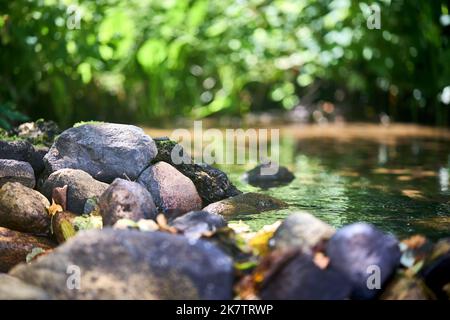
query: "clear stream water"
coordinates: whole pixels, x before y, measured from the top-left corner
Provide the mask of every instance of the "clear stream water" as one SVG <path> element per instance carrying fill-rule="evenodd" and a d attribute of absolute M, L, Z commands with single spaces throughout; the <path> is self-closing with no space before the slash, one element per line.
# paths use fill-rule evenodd
<path fill-rule="evenodd" d="M 390 133 L 383 129 L 379 132 L 372 127 L 365 136 L 363 127 L 357 130 L 358 134 L 348 134 L 346 130 L 326 135 L 300 135 L 290 132 L 280 134 L 280 162 L 291 170 L 296 176 L 295 180 L 288 185 L 267 189 L 263 189 L 249 185 L 241 180 L 243 173 L 255 165 L 223 165 L 219 167 L 226 172 L 238 188 L 245 192 L 262 192 L 286 201 L 290 206 L 286 209 L 234 217 L 234 221 L 242 220 L 254 230 L 283 218 L 295 211 L 304 210 L 313 214 L 336 227 L 359 221 L 369 222 L 400 237 L 420 233 L 434 239 L 450 235 L 450 140 L 448 135 L 424 134 L 420 131 L 401 133 L 403 129 Z"/>

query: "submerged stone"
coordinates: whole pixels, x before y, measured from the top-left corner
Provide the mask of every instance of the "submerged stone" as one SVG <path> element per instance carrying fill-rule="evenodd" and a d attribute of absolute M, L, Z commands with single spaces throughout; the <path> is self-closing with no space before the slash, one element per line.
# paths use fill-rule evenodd
<path fill-rule="evenodd" d="M 220 214 L 225 216 L 229 216 L 239 214 L 252 214 L 259 213 L 265 211 L 278 209 L 282 208 L 287 207 L 286 203 L 280 200 L 270 196 L 262 194 L 256 193 L 245 193 L 213 203 L 203 208 L 203 210 L 214 214 Z"/>

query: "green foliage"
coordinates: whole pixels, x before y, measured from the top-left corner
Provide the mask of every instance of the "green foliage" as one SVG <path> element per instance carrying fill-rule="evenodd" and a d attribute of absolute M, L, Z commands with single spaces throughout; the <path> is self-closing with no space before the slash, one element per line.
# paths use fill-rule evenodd
<path fill-rule="evenodd" d="M 29 119 L 25 115 L 17 111 L 11 103 L 2 103 L 0 99 L 0 129 L 4 129 L 9 130 L 12 128 L 12 123 L 17 122 L 21 122 L 26 121 Z M 2 135 L 2 131 L 0 131 L 0 135 Z"/>
<path fill-rule="evenodd" d="M 365 26 L 371 3 L 352 0 L 244 0 L 185 0 L 105 0 L 95 1 L 37 0 L 33 1 L 8 1 L 0 4 L 0 105 L 12 103 L 31 117 L 54 118 L 64 125 L 85 119 L 132 121 L 156 121 L 175 115 L 202 117 L 217 113 L 241 114 L 253 109 L 275 108 L 290 109 L 303 102 L 305 95 L 319 88 L 319 98 L 333 100 L 336 88 L 342 90 L 350 102 L 402 117 L 404 110 L 414 120 L 422 120 L 419 115 L 445 117 L 448 107 L 440 103 L 439 94 L 449 83 L 450 67 L 449 32 L 446 24 L 449 9 L 446 1 L 392 0 L 377 1 L 381 8 L 381 30 L 371 30 Z M 75 17 L 67 12 L 68 4 L 77 4 L 82 12 L 78 30 L 67 28 Z M 7 126 L 11 119 L 7 117 L 0 125 Z"/>

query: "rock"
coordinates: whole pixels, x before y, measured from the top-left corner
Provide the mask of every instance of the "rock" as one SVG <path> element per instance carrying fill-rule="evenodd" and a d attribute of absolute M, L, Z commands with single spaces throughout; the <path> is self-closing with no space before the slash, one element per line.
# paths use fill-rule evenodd
<path fill-rule="evenodd" d="M 118 177 L 135 180 L 139 175 L 150 163 L 157 153 L 157 149 L 155 143 L 149 136 L 145 135 L 142 129 L 131 125 L 127 125 L 107 123 L 100 123 L 96 124 L 87 124 L 71 128 L 63 132 L 56 140 L 45 157 L 44 160 L 47 171 L 51 173 L 61 169 L 69 168 L 82 170 L 88 173 L 97 180 L 109 183 Z"/>
<path fill-rule="evenodd" d="M 423 268 L 420 273 L 424 280 L 426 284 L 436 295 L 437 299 L 448 299 L 449 297 L 446 291 L 445 287 L 450 284 L 450 238 L 445 238 L 440 240 L 436 243 L 432 253 L 426 262 Z"/>
<path fill-rule="evenodd" d="M 183 175 L 172 166 L 164 162 L 159 162 L 144 170 L 138 180 L 138 182 L 145 186 L 152 196 L 156 204 L 161 211 L 168 212 L 175 210 L 185 213 L 191 211 L 201 210 L 202 205 L 202 201 L 197 192 L 195 186 L 190 179 Z"/>
<path fill-rule="evenodd" d="M 380 300 L 427 300 L 434 299 L 434 296 L 421 279 L 414 278 L 399 274 L 387 284 L 387 285 L 380 297 Z"/>
<path fill-rule="evenodd" d="M 55 137 L 61 132 L 57 124 L 53 121 L 46 121 L 40 118 L 38 121 L 32 122 L 23 123 L 16 128 L 12 130 L 14 134 L 23 139 L 25 139 L 35 145 L 38 144 L 42 144 L 50 147 L 53 142 Z"/>
<path fill-rule="evenodd" d="M 190 238 L 199 238 L 205 234 L 209 234 L 214 232 L 218 229 L 226 226 L 227 223 L 222 216 L 209 213 L 205 211 L 192 211 L 182 216 L 177 218 L 169 224 L 174 227 L 181 232 L 186 236 Z"/>
<path fill-rule="evenodd" d="M 275 272 L 264 281 L 260 293 L 260 297 L 265 300 L 339 300 L 346 299 L 350 296 L 351 290 L 351 283 L 345 276 L 333 269 L 328 269 L 322 270 L 314 264 L 311 257 L 307 255 L 300 254 L 295 256 L 292 260 L 283 265 L 279 271 Z"/>
<path fill-rule="evenodd" d="M 21 161 L 6 159 L 0 159 L 0 187 L 4 185 L 7 182 L 18 182 L 30 188 L 34 188 L 35 184 L 35 178 L 33 169 L 29 163 Z"/>
<path fill-rule="evenodd" d="M 43 159 L 42 161 L 41 153 L 36 151 L 32 144 L 27 141 L 22 140 L 8 141 L 4 141 L 0 140 L 0 157 L 3 159 L 8 159 L 27 162 L 31 164 L 35 173 L 35 174 L 39 174 L 42 170 L 44 166 Z"/>
<path fill-rule="evenodd" d="M 159 232 L 142 232 L 134 230 L 117 230 L 108 228 L 101 230 L 93 230 L 81 232 L 49 254 L 39 258 L 34 263 L 27 265 L 22 264 L 11 270 L 10 274 L 32 285 L 45 289 L 51 298 L 56 299 L 226 299 L 232 299 L 233 269 L 233 261 L 214 245 L 204 240 L 186 241 L 186 237 Z M 80 275 L 79 290 L 70 290 L 67 286 L 68 270 Z"/>
<path fill-rule="evenodd" d="M 0 274 L 0 300 L 48 300 L 49 298 L 45 291 L 41 289 L 27 284 L 22 281 L 7 274 Z"/>
<path fill-rule="evenodd" d="M 108 184 L 96 180 L 90 175 L 82 170 L 72 169 L 61 169 L 51 174 L 42 186 L 42 193 L 51 201 L 52 193 L 54 188 L 68 186 L 67 193 L 67 210 L 81 215 L 84 211 L 84 207 L 87 200 L 91 198 L 97 198 L 101 196 L 104 191 L 108 188 Z"/>
<path fill-rule="evenodd" d="M 156 219 L 157 211 L 155 204 L 151 195 L 141 184 L 118 178 L 105 190 L 105 192 L 100 196 L 99 203 L 100 210 L 103 220 L 103 225 L 107 226 L 111 226 L 121 219 L 129 219 L 135 221 L 142 219 Z"/>
<path fill-rule="evenodd" d="M 324 245 L 324 243 L 332 237 L 335 232 L 334 228 L 312 215 L 306 212 L 301 212 L 292 214 L 285 219 L 275 233 L 271 241 L 271 246 L 275 249 L 285 250 L 296 249 L 300 249 L 302 252 L 310 254 Z"/>
<path fill-rule="evenodd" d="M 9 182 L 4 184 L 0 190 L 0 226 L 6 227 L 14 230 L 36 234 L 44 234 L 48 233 L 50 225 L 50 217 L 47 211 L 47 208 L 50 204 L 46 198 L 38 192 L 19 183 L 15 182 Z"/>
<path fill-rule="evenodd" d="M 373 285 L 378 280 L 381 287 L 389 278 L 393 273 L 400 262 L 401 253 L 399 247 L 398 241 L 391 235 L 385 234 L 370 224 L 356 223 L 344 227 L 337 231 L 328 243 L 326 251 L 327 255 L 330 259 L 330 265 L 345 275 L 352 281 L 353 287 L 352 298 L 359 299 L 371 299 L 381 292 L 381 288 L 369 289 L 368 284 Z"/>
<path fill-rule="evenodd" d="M 0 227 L 0 272 L 8 272 L 13 266 L 26 261 L 26 256 L 31 252 L 33 248 L 41 248 L 45 250 L 53 248 L 54 244 L 46 238 L 33 236 L 31 235 L 11 230 L 6 228 Z"/>
<path fill-rule="evenodd" d="M 247 193 L 219 201 L 206 206 L 203 210 L 215 214 L 219 214 L 227 216 L 238 214 L 254 214 L 259 213 L 265 211 L 279 209 L 284 207 L 288 207 L 286 203 L 282 201 L 267 195 L 256 193 Z"/>
<path fill-rule="evenodd" d="M 235 196 L 241 193 L 231 182 L 223 171 L 204 163 L 198 164 L 194 164 L 190 156 L 187 155 L 179 144 L 166 138 L 154 139 L 158 149 L 158 153 L 153 162 L 163 161 L 173 166 L 184 175 L 188 177 L 194 184 L 203 202 L 203 205 L 207 205 L 214 202 L 230 197 Z M 172 152 L 175 146 L 176 148 L 174 152 L 179 155 L 182 160 L 176 163 L 172 160 Z"/>
<path fill-rule="evenodd" d="M 243 179 L 245 181 L 251 185 L 264 188 L 267 188 L 284 185 L 290 183 L 295 177 L 286 167 L 282 166 L 272 163 L 267 163 L 265 164 L 261 164 L 250 170 L 244 174 Z"/>

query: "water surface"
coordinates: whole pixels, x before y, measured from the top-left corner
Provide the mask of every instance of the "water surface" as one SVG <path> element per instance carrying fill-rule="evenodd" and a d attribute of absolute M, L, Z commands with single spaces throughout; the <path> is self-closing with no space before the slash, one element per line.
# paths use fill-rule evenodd
<path fill-rule="evenodd" d="M 266 224 L 270 224 L 285 217 L 290 213 L 301 210 L 308 211 L 337 227 L 360 221 L 370 222 L 387 231 L 402 237 L 412 234 L 421 233 L 435 239 L 439 237 L 450 236 L 450 188 L 449 184 L 450 150 L 450 134 L 446 131 L 435 130 L 427 128 L 404 126 L 395 126 L 388 128 L 369 125 L 339 127 L 292 127 L 282 129 L 280 143 L 280 162 L 294 172 L 296 179 L 288 185 L 269 189 L 263 189 L 246 184 L 241 178 L 243 173 L 255 165 L 224 165 L 220 166 L 241 190 L 247 192 L 262 192 L 286 201 L 291 206 L 287 209 L 239 216 L 233 220 L 242 220 L 256 230 Z"/>

